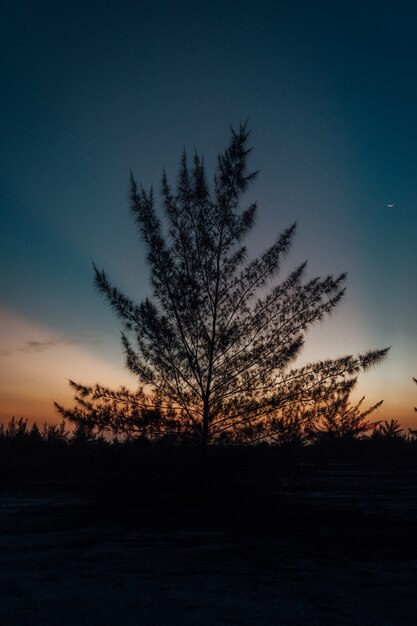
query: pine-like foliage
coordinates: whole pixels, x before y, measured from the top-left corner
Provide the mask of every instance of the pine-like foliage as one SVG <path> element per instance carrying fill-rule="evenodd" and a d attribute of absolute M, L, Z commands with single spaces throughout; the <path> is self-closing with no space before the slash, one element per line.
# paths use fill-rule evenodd
<path fill-rule="evenodd" d="M 369 431 L 376 428 L 380 422 L 370 422 L 368 418 L 373 413 L 384 403 L 380 401 L 367 409 L 361 408 L 366 397 L 362 397 L 356 404 L 349 403 L 349 394 L 345 393 L 340 396 L 335 402 L 328 402 L 316 408 L 309 416 L 306 427 L 306 434 L 308 438 L 313 441 L 322 441 L 340 439 L 352 439 L 360 437 L 364 435 Z"/>
<path fill-rule="evenodd" d="M 395 419 L 381 421 L 377 423 L 373 434 L 374 438 L 378 439 L 379 438 L 387 440 L 397 440 L 402 439 L 404 431 L 399 421 Z"/>
<path fill-rule="evenodd" d="M 295 234 L 295 224 L 286 229 L 262 255 L 248 262 L 244 240 L 254 224 L 257 209 L 255 203 L 242 210 L 240 200 L 257 173 L 248 171 L 248 132 L 245 124 L 232 131 L 230 144 L 219 158 L 213 184 L 208 185 L 204 162 L 196 155 L 191 165 L 183 154 L 176 189 L 170 185 L 164 172 L 161 192 L 167 227 L 165 231 L 155 209 L 152 189 L 148 192 L 131 177 L 131 211 L 146 248 L 153 292 L 152 297 L 137 305 L 111 284 L 105 272 L 95 267 L 95 283 L 123 323 L 122 339 L 128 368 L 138 377 L 140 392 L 132 394 L 123 389 L 115 391 L 98 386 L 86 387 L 73 382 L 78 406 L 72 410 L 57 408 L 67 418 L 117 430 L 145 432 L 151 438 L 169 435 L 198 442 L 204 447 L 215 442 L 253 442 L 273 436 L 281 411 L 296 407 L 300 411 L 350 391 L 355 383 L 358 372 L 375 364 L 385 356 L 386 350 L 312 363 L 298 369 L 291 367 L 303 347 L 306 328 L 333 311 L 344 294 L 345 276 L 305 279 L 306 263 L 300 265 L 281 282 L 277 281 L 282 260 L 288 252 Z"/>

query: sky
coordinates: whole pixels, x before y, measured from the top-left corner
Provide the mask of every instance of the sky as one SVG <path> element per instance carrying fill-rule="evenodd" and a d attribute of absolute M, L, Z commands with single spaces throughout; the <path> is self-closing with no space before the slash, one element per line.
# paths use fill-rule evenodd
<path fill-rule="evenodd" d="M 417 389 L 411 378 L 417 375 L 417 37 L 417 4 L 402 0 L 394 2 L 290 1 L 167 2 L 25 1 L 4 2 L 0 26 L 1 106 L 0 231 L 0 421 L 22 415 L 32 420 L 56 420 L 52 400 L 71 406 L 71 393 L 66 380 L 135 387 L 135 379 L 124 369 L 118 322 L 93 287 L 92 261 L 105 268 L 112 281 L 139 302 L 150 290 L 144 252 L 128 213 L 128 182 L 130 169 L 145 186 L 159 187 L 162 168 L 174 180 L 182 150 L 202 152 L 210 172 L 229 139 L 229 127 L 249 118 L 253 151 L 250 164 L 261 172 L 249 195 L 259 201 L 259 215 L 248 245 L 252 254 L 261 253 L 280 231 L 297 219 L 298 231 L 287 269 L 308 258 L 310 275 L 348 272 L 348 292 L 333 316 L 309 332 L 302 360 L 316 360 L 391 346 L 387 361 L 360 377 L 354 398 L 364 395 L 369 405 L 383 399 L 380 419 L 398 419 L 406 426 L 417 427 Z"/>

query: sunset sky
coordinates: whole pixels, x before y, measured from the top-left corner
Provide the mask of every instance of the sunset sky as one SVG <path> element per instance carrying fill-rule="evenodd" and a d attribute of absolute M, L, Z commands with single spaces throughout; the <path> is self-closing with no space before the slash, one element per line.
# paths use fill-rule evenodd
<path fill-rule="evenodd" d="M 36 420 L 57 419 L 51 402 L 72 403 L 67 378 L 81 382 L 136 386 L 134 378 L 124 369 L 118 322 L 93 287 L 92 261 L 106 269 L 112 281 L 137 300 L 149 293 L 148 270 L 129 215 L 127 198 L 129 170 L 146 186 L 159 187 L 162 167 L 173 180 L 182 150 L 203 152 L 209 171 L 228 140 L 228 127 L 248 118 L 254 150 L 250 163 L 261 172 L 249 195 L 259 201 L 259 218 L 248 243 L 251 253 L 260 253 L 283 228 L 298 220 L 298 233 L 286 270 L 308 258 L 310 275 L 348 272 L 348 294 L 332 318 L 310 332 L 303 360 L 326 358 L 391 346 L 389 357 L 382 365 L 361 377 L 354 397 L 366 395 L 367 404 L 385 400 L 379 418 L 399 418 L 405 426 L 417 427 L 417 388 L 411 377 L 417 375 L 417 5 L 414 1 L 380 2 L 299 1 L 157 2 L 17 1 L 3 6 L 0 28 L 2 82 L 1 115 L 1 187 L 0 420 L 22 415 Z"/>

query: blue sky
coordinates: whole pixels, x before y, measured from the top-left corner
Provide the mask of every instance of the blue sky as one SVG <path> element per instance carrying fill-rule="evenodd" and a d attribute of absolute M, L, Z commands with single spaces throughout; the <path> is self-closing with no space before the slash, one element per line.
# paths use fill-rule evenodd
<path fill-rule="evenodd" d="M 105 267 L 113 281 L 137 299 L 148 293 L 147 270 L 127 209 L 128 175 L 131 168 L 142 183 L 158 188 L 162 166 L 173 179 L 182 149 L 203 152 L 209 168 L 228 139 L 228 126 L 249 118 L 254 148 L 252 165 L 262 171 L 250 195 L 259 200 L 259 218 L 249 243 L 254 254 L 265 248 L 279 231 L 297 219 L 299 232 L 287 269 L 308 257 L 311 274 L 348 271 L 348 295 L 332 319 L 312 331 L 305 358 L 321 358 L 392 345 L 387 362 L 362 378 L 357 392 L 373 402 L 385 399 L 383 417 L 399 417 L 405 424 L 414 424 L 415 387 L 410 378 L 417 375 L 417 247 L 417 117 L 417 9 L 414 2 L 210 2 L 39 2 L 6 2 L 0 26 L 2 88 L 0 197 L 2 218 L 1 243 L 0 366 L 4 374 L 0 418 L 24 412 L 30 417 L 52 416 L 51 399 L 64 401 L 69 395 L 65 378 L 134 383 L 123 369 L 117 322 L 92 287 L 91 259 Z"/>

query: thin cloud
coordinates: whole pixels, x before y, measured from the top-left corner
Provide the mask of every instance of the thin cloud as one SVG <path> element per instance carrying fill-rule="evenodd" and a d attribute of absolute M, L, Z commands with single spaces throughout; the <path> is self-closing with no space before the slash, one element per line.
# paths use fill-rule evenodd
<path fill-rule="evenodd" d="M 39 353 L 58 347 L 65 346 L 78 345 L 84 343 L 91 343 L 96 344 L 100 341 L 98 337 L 92 334 L 86 335 L 87 334 L 82 334 L 79 339 L 62 336 L 51 336 L 43 340 L 27 340 L 23 345 L 7 348 L 0 348 L 0 356 L 9 356 L 20 353 L 24 354 Z"/>
<path fill-rule="evenodd" d="M 17 352 L 27 353 L 38 352 L 42 352 L 49 349 L 60 346 L 71 345 L 78 343 L 77 341 L 64 337 L 48 337 L 50 338 L 41 341 L 37 340 L 30 340 L 26 342 L 15 350 Z"/>
<path fill-rule="evenodd" d="M 26 353 L 35 352 L 42 352 L 51 348 L 58 346 L 64 345 L 68 345 L 76 343 L 75 341 L 67 339 L 63 337 L 58 337 L 56 338 L 50 338 L 44 341 L 34 340 L 27 341 L 24 345 L 18 348 L 17 351 Z"/>

